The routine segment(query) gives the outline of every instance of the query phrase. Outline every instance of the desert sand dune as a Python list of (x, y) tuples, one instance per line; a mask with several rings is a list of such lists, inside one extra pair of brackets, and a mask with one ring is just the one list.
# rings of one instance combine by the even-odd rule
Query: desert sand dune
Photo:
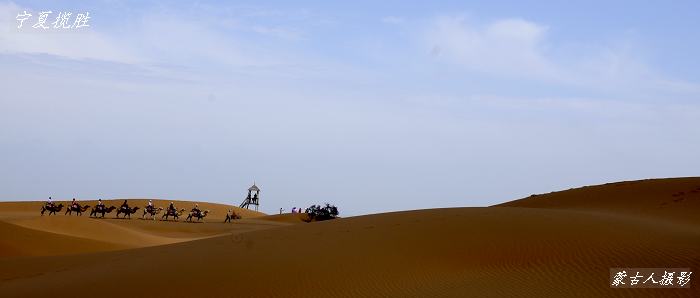
[[(440, 296), (463, 297), (700, 297), (700, 288), (680, 289), (610, 289), (608, 282), (609, 267), (689, 267), (695, 270), (700, 267), (700, 226), (685, 215), (697, 211), (691, 196), (674, 204), (688, 204), (683, 207), (653, 208), (668, 199), (668, 194), (684, 191), (700, 179), (689, 178), (681, 183), (675, 179), (633, 183), (623, 187), (608, 185), (582, 188), (573, 196), (558, 195), (571, 203), (553, 203), (553, 199), (538, 197), (511, 202), (528, 207), (450, 208), (387, 213), (346, 218), (323, 222), (303, 223), (290, 214), (245, 219), (233, 224), (212, 223), (190, 224), (163, 222), (153, 223), (157, 228), (144, 228), (149, 221), (119, 221), (115, 225), (137, 232), (169, 238), (170, 229), (188, 228), (179, 236), (194, 235), (199, 228), (209, 232), (221, 229), (221, 235), (204, 239), (131, 249), (96, 252), (70, 257), (17, 257), (9, 253), (0, 258), (0, 291), (4, 297), (50, 296), (86, 296), (99, 292), (101, 296), (123, 296), (119, 291), (102, 291), (103, 287), (113, 288), (118, 283), (129, 286), (131, 295), (144, 296), (167, 292), (169, 296), (190, 297), (196, 289), (200, 295), (216, 297), (251, 296), (333, 296), (356, 297), (361, 296), (425, 297)], [(622, 206), (644, 197), (643, 206), (626, 211)], [(80, 291), (66, 292), (64, 287), (71, 282), (80, 282)], [(12, 226), (19, 234), (35, 230)], [(679, 212), (681, 220), (674, 220), (673, 212)]]
[(276, 222), (295, 223), (299, 223), (303, 222), (308, 221), (308, 216), (304, 213), (286, 213), (282, 214), (270, 215), (266, 216), (257, 218), (259, 219)]
[(55, 234), (26, 228), (0, 221), (0, 254), (0, 258), (4, 257), (31, 256), (49, 256), (78, 254), (91, 252), (126, 249), (134, 247), (125, 245), (98, 241), (99, 240), (81, 238)]
[[(87, 245), (78, 251), (87, 252), (153, 246), (195, 240), (220, 235), (224, 235), (281, 225), (279, 223), (249, 220), (264, 217), (263, 213), (222, 204), (200, 203), (200, 208), (212, 211), (203, 221), (207, 223), (220, 223), (218, 224), (204, 224), (199, 222), (185, 223), (186, 211), (181, 219), (177, 222), (171, 220), (167, 222), (160, 221), (160, 216), (155, 220), (141, 219), (142, 212), (138, 212), (130, 219), (115, 219), (116, 212), (109, 213), (103, 218), (91, 218), (88, 211), (81, 216), (73, 215), (64, 215), (65, 211), (59, 212), (55, 215), (38, 216), (43, 202), (2, 202), (0, 206), (0, 222), (9, 223), (14, 229), (21, 228), (33, 233), (39, 233), (59, 239), (80, 239), (93, 241), (103, 245)], [(221, 215), (225, 216), (228, 209), (233, 209), (244, 218), (237, 220), (235, 224), (224, 224)], [(130, 206), (141, 206), (146, 205), (147, 199), (129, 199)], [(106, 206), (115, 205), (119, 206), (124, 200), (104, 200)], [(176, 206), (193, 206), (196, 202), (175, 201)], [(154, 200), (156, 206), (166, 206), (170, 201)], [(82, 204), (94, 206), (97, 201), (78, 201)], [(51, 255), (61, 255), (62, 250), (53, 251), (45, 250)], [(9, 247), (2, 254), (6, 256), (16, 254), (10, 252)], [(36, 249), (31, 255), (40, 255), (41, 249)], [(62, 201), (57, 203), (69, 204)], [(66, 253), (73, 253), (69, 249)], [(67, 236), (62, 238), (58, 236)]]
[(91, 219), (84, 216), (81, 218), (74, 216), (52, 216), (44, 218), (35, 218), (8, 220), (8, 222), (25, 228), (74, 237), (89, 239), (131, 247), (138, 247), (160, 245), (193, 239), (207, 235), (207, 233), (198, 233), (189, 237), (168, 237), (160, 235), (156, 233), (148, 233), (143, 231), (142, 223), (134, 223), (132, 227), (126, 227), (122, 225), (124, 220), (105, 220)]
[(636, 216), (649, 217), (659, 219), (689, 223), (695, 225), (700, 224), (700, 178), (694, 177), (687, 178), (657, 179), (611, 183), (602, 185), (591, 186), (531, 196), (526, 198), (497, 205), (495, 206), (521, 207), (576, 210), (583, 211), (599, 211)]

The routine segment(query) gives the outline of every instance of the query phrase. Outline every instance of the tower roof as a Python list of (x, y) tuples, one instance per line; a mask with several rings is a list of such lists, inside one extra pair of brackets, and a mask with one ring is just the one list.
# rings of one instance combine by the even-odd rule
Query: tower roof
[(259, 192), (260, 190), (255, 183), (247, 190), (252, 191), (254, 191)]

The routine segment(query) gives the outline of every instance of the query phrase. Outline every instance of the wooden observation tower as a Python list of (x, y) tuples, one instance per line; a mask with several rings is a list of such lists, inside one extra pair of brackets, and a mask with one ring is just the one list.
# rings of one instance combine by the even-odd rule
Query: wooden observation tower
[(242, 208), (250, 209), (250, 205), (254, 206), (254, 210), (258, 212), (259, 202), (259, 197), (260, 189), (256, 185), (255, 183), (248, 189), (248, 193), (247, 196), (243, 202), (241, 203), (239, 207)]

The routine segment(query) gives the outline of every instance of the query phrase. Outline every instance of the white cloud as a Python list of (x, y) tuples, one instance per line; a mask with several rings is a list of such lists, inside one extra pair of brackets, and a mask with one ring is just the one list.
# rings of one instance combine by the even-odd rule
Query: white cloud
[[(50, 54), (75, 59), (91, 59), (132, 63), (139, 61), (139, 57), (115, 40), (90, 28), (70, 29), (40, 29), (30, 28), (32, 19), (25, 21), (23, 28), (17, 28), (17, 22), (16, 17), (19, 12), (31, 10), (9, 2), (0, 4), (0, 24), (4, 24), (0, 29), (0, 52), (11, 53)], [(55, 16), (50, 15), (48, 23)]]
[(440, 17), (432, 25), (428, 33), (428, 41), (432, 48), (432, 53), (442, 59), (457, 63), (471, 70), (486, 73), (521, 77), (556, 78), (560, 73), (555, 66), (545, 58), (542, 49), (547, 27), (519, 19), (509, 19), (499, 20), (482, 27), (478, 27), (468, 24), (463, 17)]
[(651, 92), (666, 94), (685, 94), (698, 95), (700, 88), (697, 84), (665, 77), (657, 72), (637, 55), (638, 46), (624, 40), (619, 41), (615, 44), (579, 45), (574, 49), (554, 42), (547, 36), (548, 26), (517, 18), (498, 20), (484, 24), (473, 24), (463, 17), (457, 17), (439, 17), (430, 22), (426, 35), (427, 45), (437, 61), (458, 65), (471, 72), (487, 74), (497, 77), (534, 80), (585, 88), (593, 90), (624, 92), (628, 95), (646, 96)]
[[(65, 30), (53, 29), (41, 30), (26, 26), (20, 29), (16, 28), (16, 14), (24, 10), (35, 11), (10, 2), (0, 3), (0, 24), (7, 25), (0, 28), (0, 53), (11, 54), (46, 54), (80, 60), (86, 59), (133, 64), (144, 66), (157, 65), (190, 66), (210, 65), (214, 68), (225, 68), (225, 66), (248, 67), (278, 67), (292, 64), (301, 60), (301, 54), (270, 45), (299, 40), (304, 37), (302, 31), (289, 26), (257, 24), (239, 24), (235, 18), (226, 17), (210, 19), (168, 11), (150, 11), (134, 17), (132, 22), (120, 25), (120, 31), (115, 31), (93, 24), (91, 28)], [(261, 45), (256, 38), (246, 34), (252, 33), (262, 36), (274, 37)]]

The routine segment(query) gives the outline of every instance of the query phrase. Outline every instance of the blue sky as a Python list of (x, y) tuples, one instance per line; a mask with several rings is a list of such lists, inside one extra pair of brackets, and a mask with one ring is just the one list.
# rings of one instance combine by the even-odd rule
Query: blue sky
[[(399, 1), (332, 3), (325, 1), (233, 2), (63, 1), (0, 2), (0, 160), (0, 198), (7, 200), (39, 200), (47, 197), (74, 198), (152, 197), (238, 203), (253, 179), (263, 188), (263, 210), (268, 212), (327, 201), (337, 204), (346, 215), (433, 207), (484, 206), (543, 192), (617, 180), (699, 175), (700, 129), (699, 21), (698, 2), (570, 1), (526, 3), (522, 1), (448, 1), (416, 4)], [(40, 10), (90, 12), (90, 28), (70, 30), (17, 29), (16, 15), (25, 10), (37, 16)]]

